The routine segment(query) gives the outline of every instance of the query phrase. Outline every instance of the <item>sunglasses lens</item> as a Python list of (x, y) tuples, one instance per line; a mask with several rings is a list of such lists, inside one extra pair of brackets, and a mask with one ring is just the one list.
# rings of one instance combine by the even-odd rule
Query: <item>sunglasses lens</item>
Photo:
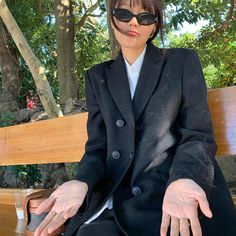
[(156, 22), (157, 20), (156, 21), (156, 16), (151, 14), (145, 13), (138, 15), (138, 23), (141, 25), (150, 25)]
[(131, 14), (128, 10), (124, 9), (114, 9), (112, 13), (114, 17), (115, 16), (119, 21), (125, 22), (129, 22), (133, 17), (132, 12)]
[(118, 8), (114, 9), (113, 8), (112, 15), (115, 17), (120, 21), (123, 22), (130, 22), (135, 15), (137, 18), (138, 23), (141, 25), (149, 25), (153, 24), (157, 21), (156, 16), (149, 13), (141, 13), (136, 16), (137, 15), (132, 14), (129, 10), (125, 9), (121, 9)]

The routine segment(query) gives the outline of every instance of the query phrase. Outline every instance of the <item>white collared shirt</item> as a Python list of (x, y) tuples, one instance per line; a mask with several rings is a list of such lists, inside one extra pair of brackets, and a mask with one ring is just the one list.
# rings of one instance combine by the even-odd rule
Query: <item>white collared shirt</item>
[(128, 78), (130, 90), (132, 100), (134, 96), (134, 95), (138, 80), (141, 69), (143, 62), (146, 50), (146, 45), (144, 49), (142, 52), (138, 57), (133, 64), (129, 64), (129, 63), (124, 57), (124, 59), (126, 66)]
[[(131, 96), (132, 100), (133, 99), (139, 76), (143, 62), (146, 50), (146, 45), (144, 49), (142, 52), (138, 57), (133, 64), (129, 64), (129, 62), (124, 58), (125, 63), (128, 77), (129, 84)], [(107, 207), (109, 210), (113, 208), (113, 202), (112, 195), (106, 202), (100, 210), (93, 215), (90, 219), (85, 222), (85, 224), (88, 224), (98, 218)]]

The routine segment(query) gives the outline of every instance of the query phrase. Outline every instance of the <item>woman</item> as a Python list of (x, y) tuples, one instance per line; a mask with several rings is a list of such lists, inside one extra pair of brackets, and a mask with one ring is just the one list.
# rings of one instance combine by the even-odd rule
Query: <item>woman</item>
[[(162, 4), (160, 0), (111, 0), (112, 25), (116, 38), (122, 50), (116, 60), (102, 63), (91, 68), (86, 74), (86, 97), (89, 114), (88, 121), (88, 139), (84, 156), (80, 163), (76, 180), (70, 181), (60, 186), (37, 210), (38, 214), (46, 210), (51, 209), (50, 213), (36, 231), (35, 235), (47, 235), (64, 223), (67, 219), (72, 217), (64, 235), (91, 236), (95, 235), (112, 236), (124, 235), (135, 236), (155, 236), (159, 235), (184, 236), (192, 235), (197, 236), (231, 236), (236, 235), (236, 213), (227, 186), (214, 158), (216, 150), (210, 117), (207, 104), (207, 93), (200, 63), (197, 55), (193, 50), (185, 49), (168, 49), (162, 50), (154, 46), (151, 42), (159, 32), (162, 36), (163, 19), (162, 14)], [(223, 213), (219, 206), (225, 206)]]

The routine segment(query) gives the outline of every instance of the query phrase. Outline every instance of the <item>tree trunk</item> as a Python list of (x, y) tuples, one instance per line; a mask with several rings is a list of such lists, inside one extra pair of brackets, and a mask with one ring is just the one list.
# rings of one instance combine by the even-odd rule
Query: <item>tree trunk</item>
[(18, 59), (16, 54), (12, 48), (8, 47), (8, 43), (9, 35), (7, 31), (6, 31), (2, 21), (0, 17), (0, 65), (2, 81), (2, 89), (6, 92), (11, 94), (14, 100), (16, 100), (19, 91), (22, 85), (22, 82), (20, 78), (18, 64)]
[(111, 27), (111, 21), (110, 6), (109, 2), (112, 0), (106, 0), (107, 17), (107, 20), (109, 32), (110, 43), (111, 51), (111, 58), (114, 59), (116, 58), (120, 49), (119, 45), (116, 39), (112, 28)]
[(75, 57), (74, 36), (74, 18), (72, 6), (72, 1), (68, 0), (54, 0), (55, 7), (56, 23), (56, 30), (57, 52), (57, 67), (59, 83), (59, 88), (60, 104), (65, 104), (68, 99), (72, 98), (73, 100), (78, 98), (78, 82), (76, 78), (76, 61)]
[(31, 49), (14, 19), (6, 4), (5, 0), (0, 0), (0, 15), (2, 19), (13, 39), (18, 49), (29, 67), (33, 77), (36, 84), (38, 94), (40, 98), (44, 108), (47, 113), (49, 118), (55, 118), (53, 117), (63, 116), (62, 112), (57, 105), (55, 101), (49, 84), (46, 77), (45, 73), (45, 69), (40, 62)]

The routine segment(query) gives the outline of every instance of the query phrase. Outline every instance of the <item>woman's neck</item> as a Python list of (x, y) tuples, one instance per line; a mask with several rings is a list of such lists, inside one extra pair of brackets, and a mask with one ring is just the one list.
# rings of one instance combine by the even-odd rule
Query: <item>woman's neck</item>
[(137, 48), (133, 49), (135, 48), (124, 48), (120, 49), (122, 50), (123, 57), (127, 60), (130, 65), (132, 65), (143, 51), (146, 45), (142, 46), (144, 47)]

